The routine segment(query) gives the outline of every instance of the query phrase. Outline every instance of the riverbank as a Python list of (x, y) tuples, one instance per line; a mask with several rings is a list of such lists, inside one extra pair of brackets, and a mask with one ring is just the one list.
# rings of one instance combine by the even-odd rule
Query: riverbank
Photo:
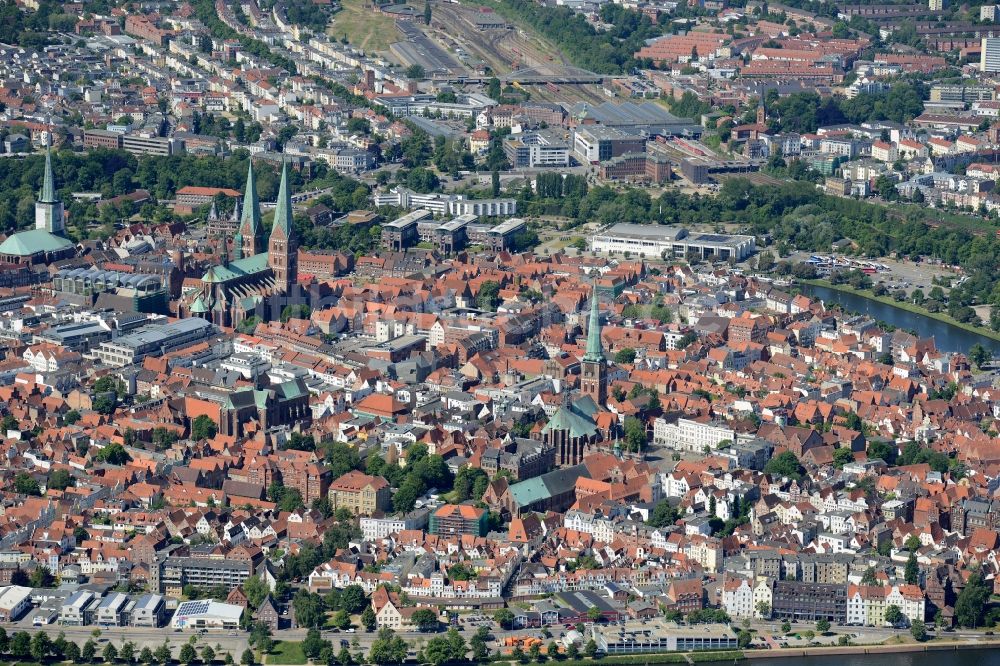
[(1000, 334), (986, 327), (972, 325), (958, 321), (943, 312), (933, 313), (909, 301), (900, 302), (889, 296), (876, 296), (868, 290), (858, 290), (846, 284), (833, 284), (827, 280), (817, 279), (796, 279), (794, 283), (821, 287), (850, 294), (931, 319), (943, 322), (971, 333), (983, 336), (991, 339), (1000, 342)]
[(1000, 641), (954, 642), (943, 642), (907, 643), (892, 645), (842, 646), (833, 646), (798, 648), (789, 648), (774, 650), (744, 650), (744, 656), (747, 660), (833, 656), (864, 655), (906, 653), (918, 653), (965, 650), (980, 650), (1000, 647)]

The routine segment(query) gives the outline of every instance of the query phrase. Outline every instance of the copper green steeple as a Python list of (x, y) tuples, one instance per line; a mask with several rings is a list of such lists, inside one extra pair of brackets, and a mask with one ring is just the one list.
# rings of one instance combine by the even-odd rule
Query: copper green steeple
[(272, 238), (276, 233), (282, 234), (284, 238), (289, 238), (291, 234), (293, 213), (290, 189), (288, 179), (288, 174), (287, 163), (283, 162), (281, 178), (271, 234)]
[(263, 252), (263, 229), (254, 172), (251, 159), (248, 168), (247, 180), (245, 186), (241, 220), (234, 238), (234, 254), (236, 259), (253, 256)]
[(601, 331), (598, 296), (596, 283), (593, 288), (591, 311), (588, 321), (588, 333), (586, 353), (583, 358), (584, 361), (593, 362), (601, 362), (604, 358), (601, 340)]
[(54, 203), (58, 201), (55, 193), (53, 172), (51, 158), (51, 147), (47, 146), (46, 151), (44, 177), (42, 190), (39, 201), (43, 203)]

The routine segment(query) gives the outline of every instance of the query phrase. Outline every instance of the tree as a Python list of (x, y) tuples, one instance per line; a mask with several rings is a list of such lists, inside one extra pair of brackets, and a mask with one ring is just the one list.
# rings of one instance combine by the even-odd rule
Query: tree
[(738, 637), (738, 647), (741, 649), (746, 649), (751, 645), (752, 641), (752, 636), (749, 631), (744, 630), (740, 630), (737, 635)]
[(647, 440), (647, 435), (644, 423), (639, 419), (633, 416), (626, 416), (624, 423), (625, 445), (626, 450), (637, 453), (641, 452), (646, 448)]
[(341, 609), (335, 612), (331, 620), (333, 626), (342, 630), (350, 628), (351, 624), (350, 615), (345, 610)]
[(241, 663), (245, 666), (252, 666), (255, 662), (254, 654), (250, 649), (246, 649), (242, 654), (241, 659)]
[(47, 566), (37, 566), (32, 572), (29, 578), (30, 587), (43, 588), (52, 587), (55, 582), (55, 578)]
[(119, 650), (119, 658), (127, 664), (131, 664), (134, 660), (135, 654), (135, 644), (130, 641), (124, 642)]
[(46, 485), (48, 489), (63, 490), (75, 484), (75, 480), (67, 470), (59, 469), (52, 472), (49, 476)]
[(918, 643), (927, 640), (928, 636), (925, 623), (920, 619), (914, 619), (911, 623), (911, 634)]
[(349, 613), (353, 614), (362, 611), (367, 605), (364, 590), (360, 585), (353, 584), (343, 588), (340, 598), (340, 607)]
[(911, 551), (908, 557), (904, 570), (904, 579), (907, 584), (915, 585), (918, 584), (919, 576), (919, 571), (915, 553)]
[(648, 522), (650, 526), (658, 528), (674, 524), (678, 517), (678, 512), (670, 503), (667, 499), (663, 499), (656, 505), (651, 513)]
[(432, 13), (430, 5), (429, 0), (425, 0), (425, 4), (423, 12), (423, 16), (425, 24), (429, 26), (431, 23)]
[(63, 654), (65, 659), (71, 663), (75, 663), (80, 660), (81, 652), (79, 646), (74, 642), (69, 641), (64, 645)]
[(491, 173), (491, 192), (493, 197), (497, 197), (500, 195), (501, 187), (500, 175), (498, 169), (493, 169)]
[(216, 655), (215, 650), (211, 646), (206, 644), (202, 649), (201, 654), (201, 659), (203, 663), (208, 664), (212, 663), (215, 659)]
[(634, 363), (636, 356), (636, 352), (633, 348), (621, 348), (615, 355), (614, 358), (615, 363), (622, 364), (630, 364)]
[(885, 615), (885, 620), (891, 625), (896, 626), (902, 621), (904, 617), (902, 612), (898, 606), (894, 605), (890, 605), (886, 610)]
[(788, 621), (784, 621), (781, 626), (781, 630), (784, 634), (788, 634), (791, 630), (791, 625)]
[(802, 468), (798, 459), (792, 451), (784, 451), (767, 462), (764, 469), (764, 473), (774, 476), (781, 477), (785, 477), (797, 480), (801, 478)]
[(830, 629), (831, 625), (828, 619), (821, 619), (816, 622), (816, 630), (821, 634), (826, 634)]
[(868, 567), (863, 574), (861, 581), (861, 585), (873, 586), (878, 584), (877, 574), (876, 570), (872, 567)]
[(959, 625), (966, 628), (977, 628), (983, 619), (985, 607), (990, 595), (990, 589), (984, 581), (980, 572), (976, 570), (969, 577), (965, 586), (959, 594), (955, 604), (955, 616)]
[(921, 547), (921, 543), (918, 534), (910, 534), (904, 542), (904, 548), (912, 553), (919, 549)]
[(88, 639), (81, 651), (81, 658), (87, 663), (93, 663), (96, 652), (96, 644), (93, 639)]
[(478, 308), (487, 311), (495, 311), (499, 301), (500, 284), (493, 280), (487, 280), (482, 283), (476, 296), (476, 303)]
[[(154, 658), (157, 663), (162, 664), (169, 664), (171, 660), (171, 650), (169, 644), (165, 638), (164, 643), (158, 646), (154, 652)], [(251, 654), (251, 662), (252, 664), (252, 652)]]
[(320, 652), (327, 642), (323, 640), (318, 629), (312, 628), (307, 631), (307, 634), (301, 645), (304, 653), (308, 658), (313, 659), (318, 658)]
[(992, 353), (985, 348), (982, 344), (976, 342), (969, 351), (969, 358), (975, 365), (981, 371), (986, 365), (992, 361)]
[(373, 641), (369, 652), (369, 660), (375, 664), (397, 664), (401, 663), (406, 659), (407, 651), (407, 645), (404, 640), (396, 636), (394, 632), (388, 628), (382, 628), (379, 632), (375, 641)]
[(144, 646), (140, 652), (139, 657), (139, 661), (144, 664), (152, 664), (155, 660), (153, 652), (148, 646)]
[(76, 423), (80, 420), (81, 416), (80, 412), (76, 410), (69, 410), (63, 417), (63, 423), (66, 425), (72, 425)]
[(466, 656), (468, 649), (465, 641), (463, 637), (456, 628), (452, 627), (448, 631), (446, 635), (446, 639), (448, 643), (451, 660), (455, 662), (465, 662)]
[(99, 461), (112, 465), (123, 465), (132, 460), (131, 457), (122, 445), (117, 443), (111, 443), (100, 450), (95, 458)]
[(371, 606), (367, 606), (361, 615), (361, 622), (366, 631), (370, 632), (374, 631), (377, 625), (376, 616), (372, 607)]
[(426, 608), (422, 608), (413, 612), (411, 619), (412, 624), (421, 632), (428, 632), (437, 630), (439, 623), (437, 615), (432, 609)]
[(313, 594), (301, 588), (295, 595), (292, 602), (295, 619), (297, 624), (301, 627), (309, 628), (322, 626), (325, 619), (325, 611), (322, 598), (317, 594)]
[(408, 67), (405, 71), (407, 78), (416, 80), (420, 80), (425, 78), (425, 70), (421, 65), (417, 64), (413, 64)]
[(587, 641), (584, 647), (584, 655), (589, 658), (593, 659), (597, 653), (597, 645), (593, 638)]
[(429, 640), (423, 652), (425, 660), (434, 666), (438, 666), (452, 660), (448, 640), (443, 637), (436, 637)]
[[(109, 664), (114, 663), (118, 657), (118, 651), (114, 644), (109, 641), (105, 646), (102, 653), (102, 657), (105, 662)], [(191, 646), (185, 645), (186, 648)], [(183, 648), (182, 650), (182, 656), (183, 654)], [(190, 663), (189, 661), (184, 663)]]
[(595, 606), (591, 606), (587, 611), (587, 615), (588, 619), (592, 622), (598, 622), (602, 617), (602, 613), (600, 609)]
[(841, 447), (834, 450), (833, 457), (834, 466), (839, 469), (843, 468), (847, 464), (854, 461), (854, 455), (850, 448), (845, 447)]
[(211, 439), (215, 437), (217, 433), (217, 425), (208, 415), (200, 415), (192, 421), (191, 432), (191, 439), (196, 440)]
[(25, 495), (40, 496), (41, 492), (38, 482), (30, 475), (24, 472), (22, 472), (16, 475), (14, 482), (14, 489), (16, 493)]
[(245, 580), (242, 587), (243, 591), (247, 598), (248, 604), (251, 609), (255, 609), (259, 608), (270, 591), (267, 585), (259, 575), (252, 575)]
[(541, 645), (539, 642), (533, 642), (529, 648), (528, 654), (531, 659), (538, 663), (541, 663), (545, 661), (545, 656), (542, 654)]
[(493, 616), (494, 621), (499, 625), (501, 629), (513, 629), (513, 624), (515, 617), (513, 612), (510, 609), (504, 608), (496, 610)]
[(52, 648), (51, 641), (46, 632), (40, 631), (33, 636), (30, 643), (30, 652), (32, 659), (40, 663), (44, 661), (49, 654)]

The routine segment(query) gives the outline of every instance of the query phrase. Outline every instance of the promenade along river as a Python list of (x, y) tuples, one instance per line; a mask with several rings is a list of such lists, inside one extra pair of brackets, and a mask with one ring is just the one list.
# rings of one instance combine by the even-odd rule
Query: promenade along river
[(916, 332), (921, 337), (934, 337), (937, 348), (942, 351), (966, 353), (976, 342), (1000, 355), (1000, 342), (986, 336), (971, 332), (948, 323), (861, 296), (853, 293), (838, 291), (830, 287), (802, 284), (803, 292), (813, 298), (822, 300), (826, 305), (838, 304), (850, 311), (861, 313), (899, 328)]

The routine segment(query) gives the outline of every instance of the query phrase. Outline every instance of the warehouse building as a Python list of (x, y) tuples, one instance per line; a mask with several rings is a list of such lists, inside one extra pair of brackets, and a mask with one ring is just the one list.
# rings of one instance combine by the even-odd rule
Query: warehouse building
[(31, 606), (31, 588), (15, 585), (0, 587), (0, 622), (10, 622), (18, 620)]
[(740, 262), (752, 255), (756, 249), (753, 236), (714, 234), (690, 234), (684, 228), (652, 224), (646, 225), (620, 223), (594, 235), (591, 240), (592, 251), (613, 254), (629, 253), (642, 258), (684, 258), (693, 253), (703, 260), (728, 260), (732, 258)]

